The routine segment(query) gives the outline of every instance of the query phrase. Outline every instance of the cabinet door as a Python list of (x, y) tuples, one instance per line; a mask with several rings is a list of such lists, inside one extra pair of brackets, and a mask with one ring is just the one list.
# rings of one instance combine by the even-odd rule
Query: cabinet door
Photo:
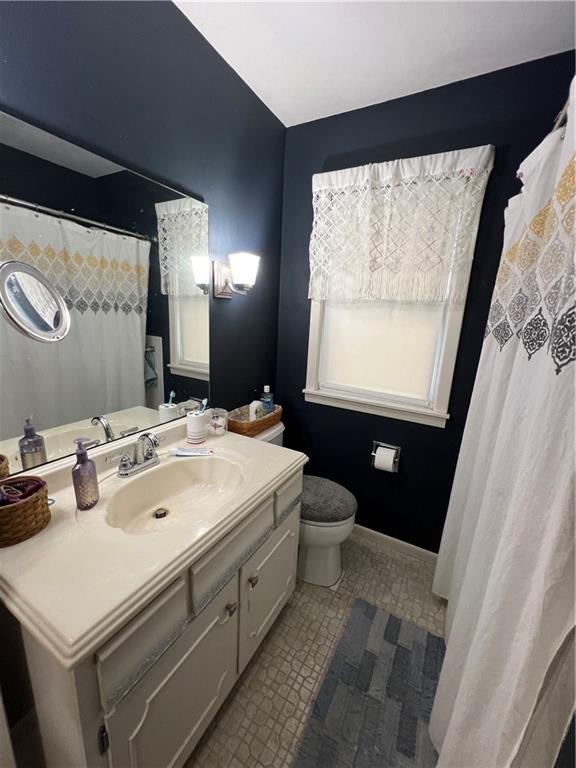
[(243, 670), (250, 659), (259, 646), (270, 627), (293, 592), (295, 584), (299, 525), (299, 513), (296, 509), (254, 554), (240, 570), (240, 630), (239, 653), (239, 673)]
[(219, 707), (230, 691), (237, 677), (238, 621), (238, 580), (236, 575), (160, 658), (142, 679), (105, 719), (110, 743), (110, 763), (113, 768), (176, 768), (184, 763)]

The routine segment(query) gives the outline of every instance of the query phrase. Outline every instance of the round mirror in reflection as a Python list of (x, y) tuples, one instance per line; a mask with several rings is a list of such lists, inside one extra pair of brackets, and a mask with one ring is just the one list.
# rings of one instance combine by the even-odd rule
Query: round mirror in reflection
[(14, 261), (0, 263), (0, 309), (5, 318), (18, 330), (28, 337), (44, 342), (52, 342), (61, 340), (66, 336), (70, 328), (70, 317), (68, 309), (63, 299), (58, 292), (38, 269), (22, 262)]

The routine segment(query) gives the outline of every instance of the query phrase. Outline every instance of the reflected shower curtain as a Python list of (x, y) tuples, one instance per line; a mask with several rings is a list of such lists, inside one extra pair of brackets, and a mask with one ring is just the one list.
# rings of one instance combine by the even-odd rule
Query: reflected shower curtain
[(574, 233), (575, 207), (574, 101), (572, 89), (568, 128), (552, 132), (518, 169), (524, 190), (510, 202), (506, 215), (504, 252), (497, 278), (485, 338), (456, 473), (434, 581), (434, 592), (447, 599), (447, 650), (431, 717), (430, 734), (439, 754), (438, 767), (503, 768), (513, 764), (525, 740), (536, 705), (540, 706), (547, 674), (574, 626), (574, 431), (575, 319)]
[(65, 339), (55, 344), (44, 344), (26, 338), (4, 321), (0, 322), (0, 435), (3, 439), (21, 434), (23, 418), (33, 412), (36, 426), (40, 430), (145, 403), (144, 372), (145, 331), (148, 279), (149, 243), (132, 237), (84, 227), (75, 223), (3, 203), (0, 207), (0, 261), (19, 260), (33, 265), (51, 280), (64, 298), (71, 312), (71, 331)]

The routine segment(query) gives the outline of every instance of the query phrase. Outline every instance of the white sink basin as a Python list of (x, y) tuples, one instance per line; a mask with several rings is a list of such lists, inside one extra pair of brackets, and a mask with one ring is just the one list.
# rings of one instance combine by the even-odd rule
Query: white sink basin
[(111, 496), (107, 505), (106, 524), (130, 534), (141, 534), (158, 532), (172, 526), (180, 520), (194, 515), (195, 510), (217, 509), (231, 500), (244, 482), (245, 476), (240, 464), (228, 458), (219, 456), (174, 458), (154, 468), (144, 470), (141, 474), (121, 482), (125, 483)]

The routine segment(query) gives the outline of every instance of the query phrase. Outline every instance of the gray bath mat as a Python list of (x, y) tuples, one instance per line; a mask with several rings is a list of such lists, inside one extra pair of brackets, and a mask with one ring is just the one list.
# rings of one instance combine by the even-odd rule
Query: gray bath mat
[(428, 723), (445, 649), (444, 640), (412, 624), (359, 599), (354, 604), (343, 635), (337, 647), (318, 694), (293, 768), (433, 768), (438, 760), (428, 734)]

